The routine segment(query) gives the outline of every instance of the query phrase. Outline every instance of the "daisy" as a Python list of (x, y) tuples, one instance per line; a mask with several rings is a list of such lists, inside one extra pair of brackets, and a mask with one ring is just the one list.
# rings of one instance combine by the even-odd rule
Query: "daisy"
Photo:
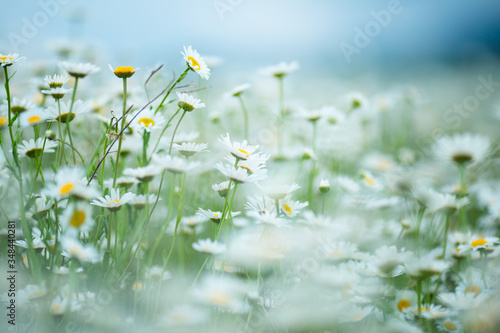
[(432, 148), (435, 157), (440, 160), (445, 161), (452, 161), (458, 164), (475, 164), (481, 162), (487, 155), (490, 149), (490, 141), (487, 137), (480, 135), (473, 135), (468, 133), (466, 134), (459, 134), (452, 136), (438, 138)]
[(119, 78), (129, 78), (135, 74), (136, 69), (135, 69), (131, 66), (121, 66), (115, 67), (117, 68), (113, 70), (113, 67), (110, 65), (108, 65), (110, 70)]
[(10, 54), (6, 55), (0, 54), (0, 63), (1, 67), (8, 67), (14, 64), (15, 63), (23, 61), (27, 58), (25, 57), (20, 57), (18, 53), (13, 53), (15, 54)]
[[(125, 189), (128, 189), (139, 182), (139, 180), (135, 177), (120, 177), (116, 179), (116, 185)], [(107, 187), (112, 187), (113, 183), (113, 179), (109, 179), (104, 181), (104, 186)]]
[(8, 125), (8, 114), (6, 112), (0, 111), (0, 128), (4, 127)]
[(289, 63), (283, 62), (282, 62), (276, 65), (270, 66), (267, 67), (261, 70), (261, 73), (265, 75), (272, 76), (279, 78), (280, 78), (286, 75), (295, 71), (299, 68), (299, 65), (297, 61), (294, 61)]
[(49, 76), (51, 75), (46, 75), (44, 79), (44, 80), (48, 86), (52, 89), (53, 88), (60, 88), (66, 83), (67, 83), (69, 79), (68, 76), (64, 75), (57, 75)]
[(469, 242), (468, 243), (460, 246), (457, 248), (461, 251), (466, 251), (470, 249), (470, 250), (475, 251), (487, 251), (489, 252), (494, 250), (496, 244), (500, 242), (498, 237), (482, 237), (475, 235), (469, 240)]
[(273, 184), (268, 186), (258, 185), (259, 189), (266, 195), (272, 199), (274, 200), (283, 199), (288, 195), (300, 188), (299, 184), (295, 184), (289, 185), (281, 185)]
[(210, 317), (209, 313), (204, 309), (200, 307), (187, 304), (181, 305), (176, 305), (173, 310), (168, 313), (164, 318), (162, 324), (166, 326), (177, 326), (192, 325), (201, 324), (207, 321)]
[(442, 260), (438, 260), (428, 257), (424, 257), (422, 258), (418, 258), (406, 263), (404, 267), (406, 274), (415, 279), (424, 279), (433, 275), (438, 275), (440, 274), (449, 268), (449, 264)]
[(265, 179), (267, 176), (267, 170), (263, 169), (258, 172), (251, 173), (247, 170), (243, 168), (234, 167), (233, 165), (225, 164), (218, 162), (214, 167), (222, 173), (222, 174), (236, 183), (242, 183), (253, 182)]
[(193, 111), (193, 110), (206, 107), (205, 103), (201, 103), (201, 100), (194, 97), (185, 93), (182, 93), (176, 92), (177, 97), (179, 101), (178, 102), (178, 107), (184, 109), (182, 110), (190, 112)]
[(192, 156), (197, 153), (202, 152), (209, 152), (209, 151), (205, 149), (209, 146), (205, 143), (196, 144), (198, 143), (188, 142), (184, 142), (180, 144), (173, 144), (173, 149), (177, 151), (182, 155), (186, 157), (188, 157)]
[(328, 193), (330, 190), (330, 184), (328, 180), (326, 179), (322, 179), (324, 180), (321, 180), (319, 185), (319, 189), (321, 193)]
[(82, 182), (82, 180), (85, 176), (85, 171), (79, 167), (63, 167), (58, 170), (55, 176), (55, 184), (48, 184), (44, 192), (48, 196), (52, 198), (60, 199), (68, 197), (72, 195), (87, 200), (95, 196), (95, 192), (94, 188), (85, 186)]
[(181, 222), (184, 225), (190, 227), (195, 227), (206, 222), (208, 220), (206, 216), (200, 215), (194, 215), (192, 216), (188, 216), (182, 217)]
[(204, 79), (208, 80), (210, 76), (210, 70), (207, 65), (203, 58), (199, 54), (199, 53), (190, 46), (186, 48), (184, 45), (184, 52), (181, 52), (189, 68), (198, 74)]
[[(215, 223), (219, 223), (221, 218), (222, 218), (222, 212), (218, 211), (213, 211), (209, 209), (206, 210), (199, 208), (197, 212), (197, 215), (199, 215), (209, 219), (213, 222)], [(240, 215), (240, 212), (231, 212), (231, 217), (234, 217)]]
[(361, 189), (358, 183), (357, 183), (352, 179), (348, 177), (344, 176), (338, 176), (335, 181), (337, 185), (345, 191), (351, 193), (358, 193)]
[(161, 169), (156, 165), (155, 164), (151, 164), (144, 167), (132, 168), (126, 168), (123, 172), (123, 174), (127, 176), (136, 178), (139, 181), (144, 183), (149, 182), (157, 175), (161, 173)]
[(41, 93), (47, 95), (51, 95), (55, 100), (59, 100), (63, 98), (66, 94), (70, 93), (74, 90), (70, 88), (56, 87), (54, 88), (53, 88), (41, 90)]
[(323, 121), (330, 125), (339, 125), (343, 123), (344, 123), (346, 117), (344, 112), (343, 112), (332, 106), (325, 106), (321, 108), (319, 112), (321, 113)]
[(273, 210), (269, 210), (261, 212), (251, 211), (248, 212), (247, 215), (249, 218), (253, 218), (257, 224), (267, 224), (272, 225), (276, 227), (279, 227), (288, 225), (289, 221), (280, 217), (277, 216), (276, 211), (274, 208)]
[(423, 306), (421, 308), (414, 311), (415, 316), (417, 316), (421, 317), (425, 319), (439, 319), (447, 317), (449, 312), (444, 308), (441, 306), (432, 304), (427, 307)]
[(249, 199), (245, 205), (245, 209), (249, 212), (256, 212), (254, 213), (262, 214), (268, 212), (274, 213), (276, 216), (276, 201), (267, 196), (258, 196), (250, 198)]
[(225, 245), (216, 241), (212, 241), (211, 239), (207, 238), (208, 239), (199, 240), (196, 242), (192, 244), (192, 246), (196, 251), (211, 254), (219, 254), (223, 253), (226, 249)]
[(226, 197), (228, 194), (230, 189), (229, 186), (230, 182), (231, 184), (231, 189), (234, 188), (234, 183), (229, 181), (225, 181), (217, 184), (214, 184), (211, 186), (214, 191), (218, 193), (220, 197)]
[(18, 152), (19, 156), (27, 156), (31, 158), (37, 158), (41, 156), (43, 152), (48, 153), (52, 153), (56, 150), (53, 149), (59, 145), (55, 142), (48, 140), (43, 139), (45, 138), (38, 138), (36, 141), (32, 139), (28, 141), (23, 140), (21, 144), (19, 144), (18, 148)]
[[(150, 204), (156, 202), (157, 196), (153, 194), (145, 195), (147, 194), (141, 195), (134, 194), (132, 198), (128, 203), (129, 204), (133, 206), (135, 208), (139, 210), (143, 209), (146, 205), (146, 204)], [(163, 199), (159, 198), (159, 201)]]
[(99, 197), (91, 201), (92, 205), (100, 206), (108, 209), (112, 212), (118, 211), (122, 206), (130, 201), (133, 197), (133, 193), (128, 192), (121, 196), (120, 195), (120, 189), (116, 188), (110, 188), (110, 194), (106, 195), (103, 197)]
[(396, 297), (393, 305), (397, 311), (404, 314), (413, 312), (417, 309), (418, 305), (418, 298), (416, 292), (408, 290), (397, 290)]
[(35, 204), (31, 207), (30, 211), (32, 215), (31, 216), (32, 218), (37, 219), (45, 217), (48, 212), (52, 207), (54, 203), (53, 200), (47, 198), (45, 194), (42, 193), (39, 197), (35, 199)]
[(246, 160), (257, 150), (259, 146), (255, 146), (249, 145), (245, 139), (242, 143), (235, 142), (231, 142), (230, 137), (228, 132), (225, 138), (223, 135), (221, 140), (221, 138), (218, 139), (233, 156), (241, 160)]
[(298, 214), (299, 214), (301, 209), (307, 206), (308, 206), (308, 202), (303, 202), (295, 201), (291, 199), (291, 195), (287, 195), (284, 199), (280, 200), (280, 212), (285, 215), (289, 217), (294, 217)]
[(49, 118), (46, 112), (45, 112), (40, 108), (34, 108), (26, 112), (21, 113), (20, 117), (19, 118), (21, 127), (25, 128), (25, 127), (38, 125), (38, 124), (42, 123)]
[(134, 130), (139, 131), (145, 131), (150, 132), (154, 130), (162, 129), (165, 122), (165, 118), (160, 114), (156, 114), (151, 110), (143, 110), (138, 114), (130, 116), (131, 126)]
[(431, 197), (430, 201), (428, 203), (428, 209), (432, 212), (442, 212), (448, 215), (452, 214), (459, 209), (469, 204), (470, 202), (468, 198), (464, 197), (459, 199), (455, 196), (450, 194), (440, 193), (433, 191), (428, 192)]
[[(15, 97), (11, 99), (11, 112), (15, 114), (21, 114), (35, 107), (35, 105), (29, 101), (25, 99), (19, 99)], [(7, 108), (8, 104), (6, 102), (3, 106), (3, 108)]]
[(215, 306), (234, 313), (248, 312), (249, 308), (245, 300), (248, 290), (244, 282), (226, 275), (221, 277), (217, 276), (211, 276), (207, 277), (201, 282), (200, 286), (193, 291), (194, 298), (205, 304)]
[(66, 209), (61, 218), (62, 225), (64, 230), (69, 231), (69, 230), (81, 232), (85, 232), (90, 231), (94, 224), (94, 221), (92, 217), (92, 207), (85, 203), (81, 202), (77, 202), (76, 204), (72, 205)]
[(186, 159), (175, 156), (167, 155), (152, 155), (152, 164), (154, 164), (163, 170), (166, 170), (172, 173), (176, 174), (180, 174), (192, 171), (192, 170), (197, 168), (200, 164), (197, 162), (190, 162)]
[(236, 87), (231, 91), (230, 90), (229, 95), (236, 97), (240, 96), (242, 93), (252, 87), (251, 86), (249, 83), (245, 83), (245, 84), (240, 85)]
[(45, 110), (50, 118), (49, 122), (50, 121), (58, 121), (62, 123), (70, 122), (76, 117), (80, 115), (89, 111), (89, 105), (81, 100), (77, 100), (73, 105), (71, 112), (69, 112), (71, 107), (71, 102), (66, 103), (61, 101), (60, 104), (60, 113), (59, 108), (57, 105), (47, 107)]
[(405, 264), (408, 260), (412, 258), (413, 254), (412, 252), (407, 251), (403, 248), (399, 249), (394, 245), (388, 247), (384, 245), (375, 251), (375, 257), (372, 259), (373, 265), (385, 273), (390, 273), (398, 266)]
[(59, 67), (70, 75), (76, 78), (83, 78), (90, 74), (92, 74), (96, 73), (100, 71), (100, 68), (90, 63), (72, 63), (65, 61), (59, 63)]
[(90, 245), (83, 245), (80, 241), (69, 235), (65, 235), (60, 239), (62, 250), (63, 250), (62, 255), (71, 258), (75, 258), (82, 262), (87, 262), (96, 263), (101, 261), (99, 254), (95, 248)]

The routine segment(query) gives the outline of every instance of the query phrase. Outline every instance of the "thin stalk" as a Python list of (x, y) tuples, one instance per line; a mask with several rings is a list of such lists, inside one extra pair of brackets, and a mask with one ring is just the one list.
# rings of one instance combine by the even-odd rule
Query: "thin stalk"
[(171, 153), (172, 148), (175, 136), (175, 135), (182, 120), (187, 112), (185, 109), (181, 116), (176, 126), (172, 135), (172, 139), (171, 140), (168, 154), (170, 155)]
[(72, 138), (71, 134), (70, 125), (70, 119), (72, 112), (75, 100), (76, 93), (78, 85), (79, 78), (75, 76), (75, 82), (73, 90), (71, 102), (69, 111), (66, 117), (66, 123), (68, 135), (72, 149), (73, 163), (76, 164), (75, 149)]
[(449, 225), (450, 221), (450, 214), (447, 214), (446, 217), (446, 221), (444, 235), (444, 240), (443, 251), (442, 258), (444, 259), (445, 257), (447, 245), (447, 241)]
[(59, 142), (60, 146), (58, 152), (58, 157), (57, 162), (58, 160), (58, 166), (61, 166), (62, 162), (62, 157), (64, 154), (64, 146), (62, 133), (61, 128), (61, 114), (60, 99), (57, 99), (58, 109), (58, 115), (59, 113), (57, 120), (59, 136)]
[(185, 77), (190, 69), (190, 67), (187, 67), (184, 71), (169, 89), (166, 94), (157, 108), (156, 107), (155, 114), (156, 114), (163, 105), (166, 100), (171, 92), (179, 82), (181, 82)]
[(241, 95), (238, 95), (238, 97), (244, 117), (244, 137), (247, 141), (249, 139), (248, 132), (248, 113), (242, 98)]
[(281, 129), (284, 119), (284, 97), (283, 82), (283, 78), (282, 76), (278, 77), (279, 87), (279, 121), (277, 135), (278, 153), (280, 157), (282, 154), (282, 141), (280, 137), (280, 133)]
[(157, 149), (161, 138), (168, 127), (170, 127), (170, 124), (171, 122), (179, 112), (181, 108), (178, 108), (176, 112), (173, 115), (168, 121), (164, 128), (163, 129), (157, 141), (153, 150), (153, 153), (156, 152)]
[(125, 124), (126, 120), (126, 116), (125, 116), (127, 109), (126, 111), (127, 93), (127, 78), (123, 78), (123, 103), (121, 127), (119, 134), (119, 140), (117, 154), (115, 166), (115, 169), (113, 181), (113, 189), (116, 185), (116, 181), (118, 173), (119, 167), (119, 162), (122, 143), (123, 136), (122, 134)]
[(420, 228), (422, 219), (425, 211), (425, 207), (421, 205), (419, 209), (417, 217), (416, 236), (417, 250), (417, 254), (421, 253), (420, 252)]

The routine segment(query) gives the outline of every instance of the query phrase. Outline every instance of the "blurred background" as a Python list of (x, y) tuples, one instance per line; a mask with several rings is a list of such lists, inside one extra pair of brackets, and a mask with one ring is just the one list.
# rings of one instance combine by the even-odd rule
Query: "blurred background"
[(298, 60), (302, 68), (340, 75), (353, 75), (367, 70), (392, 71), (407, 70), (432, 65), (459, 66), (496, 61), (500, 53), (500, 2), (489, 0), (413, 0), (387, 1), (361, 0), (355, 1), (321, 0), (306, 1), (292, 0), (201, 0), (179, 1), (149, 0), (141, 2), (126, 0), (99, 1), (95, 0), (77, 1), (67, 0), (9, 1), (0, 22), (0, 53), (18, 52), (31, 59), (49, 59), (53, 54), (52, 49), (68, 41), (82, 43), (82, 53), (89, 45), (97, 50), (96, 61), (100, 64), (130, 65), (141, 67), (164, 63), (169, 67), (182, 67), (179, 55), (183, 45), (192, 45), (203, 55), (213, 55), (221, 58), (227, 71), (240, 73), (282, 61)]

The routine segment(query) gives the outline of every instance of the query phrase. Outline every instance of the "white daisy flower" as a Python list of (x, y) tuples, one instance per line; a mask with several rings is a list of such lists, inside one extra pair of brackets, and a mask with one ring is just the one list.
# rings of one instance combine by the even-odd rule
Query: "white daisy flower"
[[(219, 223), (222, 217), (222, 212), (218, 211), (213, 211), (209, 209), (205, 210), (201, 208), (199, 208), (196, 214), (204, 217), (209, 219), (213, 222), (215, 223)], [(240, 215), (240, 212), (231, 212), (231, 217), (234, 217)]]
[(416, 292), (409, 290), (398, 290), (396, 293), (396, 297), (393, 304), (394, 308), (399, 312), (403, 314), (408, 314), (414, 312), (418, 307), (418, 301), (417, 303), (418, 298)]
[[(141, 195), (133, 194), (133, 195), (132, 199), (127, 203), (133, 206), (133, 207), (139, 210), (143, 209), (146, 205), (147, 204), (152, 204), (156, 202), (157, 196), (153, 194), (145, 195), (147, 194)], [(159, 201), (163, 200), (159, 197)]]
[(201, 324), (207, 321), (210, 317), (209, 313), (205, 309), (200, 307), (187, 304), (181, 305), (176, 305), (173, 310), (164, 316), (160, 325), (163, 326), (183, 326), (187, 325), (191, 326), (194, 325)]
[(139, 68), (135, 69), (131, 66), (119, 66), (114, 69), (113, 68), (109, 63), (108, 65), (109, 69), (119, 78), (128, 78), (132, 77)]
[(208, 239), (199, 240), (196, 242), (192, 244), (192, 246), (196, 251), (211, 254), (219, 254), (223, 253), (226, 249), (225, 245), (216, 241), (212, 241), (211, 239), (207, 238)]
[(113, 212), (119, 210), (122, 206), (130, 201), (133, 197), (133, 193), (128, 192), (121, 196), (120, 195), (120, 188), (110, 188), (110, 194), (106, 195), (103, 197), (99, 197), (91, 201), (92, 205), (100, 206), (108, 209)]
[(210, 276), (202, 280), (199, 286), (192, 292), (195, 299), (196, 299), (205, 304), (214, 306), (236, 313), (248, 312), (249, 307), (246, 301), (246, 296), (248, 292), (248, 288), (245, 283), (235, 278), (227, 276)]
[(158, 114), (154, 114), (153, 110), (143, 110), (136, 116), (134, 115), (130, 116), (131, 126), (134, 130), (139, 131), (143, 130), (149, 132), (155, 130), (162, 129), (165, 123), (165, 119), (162, 115)]
[(26, 112), (21, 113), (20, 117), (19, 118), (21, 127), (25, 128), (25, 127), (38, 125), (38, 124), (42, 123), (49, 118), (49, 117), (46, 112), (45, 112), (40, 108), (34, 108)]
[(419, 316), (425, 319), (441, 319), (447, 317), (449, 313), (446, 309), (441, 306), (432, 304), (428, 306), (422, 306), (419, 312), (419, 309), (414, 310), (414, 314), (418, 317)]
[(157, 165), (153, 164), (148, 165), (144, 167), (132, 168), (126, 168), (123, 172), (124, 175), (131, 177), (133, 177), (142, 182), (148, 182), (152, 180), (155, 176), (160, 174), (161, 170)]
[(191, 95), (181, 92), (176, 92), (177, 97), (179, 101), (178, 102), (178, 107), (184, 109), (182, 110), (187, 111), (189, 112), (194, 110), (197, 109), (206, 107), (205, 103), (201, 103), (201, 100), (196, 98)]
[(500, 243), (500, 242), (498, 237), (482, 237), (475, 235), (471, 237), (471, 238), (468, 243), (460, 246), (459, 247), (460, 251), (465, 251), (470, 249), (474, 251), (481, 251), (479, 250), (488, 251), (493, 251), (495, 247), (496, 244)]
[(254, 212), (260, 214), (268, 212), (274, 213), (276, 216), (276, 201), (271, 199), (270, 197), (263, 195), (265, 196), (257, 196), (249, 198), (245, 205), (245, 209), (249, 212)]
[(52, 76), (48, 75), (45, 76), (44, 80), (49, 87), (52, 88), (58, 88), (62, 87), (65, 83), (67, 83), (69, 79), (68, 76), (64, 75), (57, 75), (57, 74)]
[(201, 144), (190, 142), (184, 142), (180, 144), (173, 144), (173, 149), (177, 151), (182, 155), (188, 157), (200, 152), (210, 152), (207, 150), (208, 144), (204, 143), (199, 143)]
[[(19, 99), (15, 97), (11, 99), (11, 112), (15, 114), (21, 114), (34, 108), (35, 106), (34, 104), (26, 99)], [(8, 106), (8, 104), (6, 100), (4, 104), (2, 104), (2, 108), (3, 110), (7, 110)]]
[(83, 245), (80, 241), (69, 235), (65, 235), (60, 239), (62, 250), (63, 250), (62, 255), (71, 258), (75, 258), (84, 263), (88, 262), (92, 263), (96, 263), (101, 261), (98, 251), (91, 245)]
[(218, 139), (232, 155), (236, 158), (243, 160), (247, 159), (258, 149), (258, 145), (255, 146), (249, 145), (245, 139), (242, 143), (236, 142), (231, 142), (230, 136), (228, 132), (225, 138), (223, 135), (221, 140), (221, 138)]
[(236, 97), (241, 95), (242, 93), (252, 87), (251, 86), (249, 83), (245, 83), (245, 84), (240, 85), (236, 87), (228, 93), (230, 95)]
[(90, 231), (94, 224), (94, 221), (92, 217), (92, 207), (85, 203), (81, 202), (77, 202), (76, 204), (71, 205), (66, 209), (61, 218), (62, 226), (65, 231), (69, 231), (69, 230), (81, 232), (85, 232)]
[(184, 225), (190, 227), (195, 227), (206, 222), (207, 222), (208, 218), (206, 216), (202, 215), (195, 215), (191, 216), (186, 216), (182, 217), (181, 222)]
[(195, 169), (199, 166), (199, 162), (191, 162), (183, 158), (175, 156), (167, 155), (158, 155), (156, 154), (152, 156), (152, 164), (156, 165), (163, 170), (166, 170), (175, 174), (180, 174), (184, 173), (189, 172)]
[(281, 199), (279, 203), (280, 205), (280, 212), (285, 215), (289, 217), (294, 217), (298, 214), (299, 214), (301, 209), (307, 206), (308, 206), (308, 202), (303, 202), (295, 201), (291, 199), (291, 195), (287, 195), (284, 199)]
[(79, 198), (86, 200), (90, 199), (96, 196), (97, 194), (96, 190), (92, 187), (88, 187), (81, 181), (85, 179), (85, 171), (79, 167), (62, 167), (57, 172), (55, 176), (55, 184), (47, 184), (43, 192), (48, 196), (52, 198), (59, 199), (65, 198), (72, 195)]
[(283, 199), (288, 195), (300, 188), (299, 184), (295, 184), (289, 185), (283, 185), (273, 184), (266, 186), (264, 186), (260, 184), (258, 184), (259, 189), (267, 196), (274, 200)]
[[(31, 139), (28, 141), (23, 140), (21, 144), (18, 145), (18, 152), (19, 156), (27, 156), (31, 158), (37, 158), (41, 156), (43, 152), (48, 153), (52, 153), (56, 150), (53, 149), (59, 145), (57, 143), (49, 140), (45, 140), (44, 138), (38, 138), (37, 140)], [(44, 140), (45, 142), (45, 148), (44, 145)]]
[(190, 68), (192, 70), (198, 74), (204, 79), (208, 80), (210, 76), (210, 69), (207, 65), (203, 58), (199, 54), (199, 53), (190, 46), (188, 47), (184, 46), (184, 52), (181, 52), (187, 64)]
[(27, 58), (25, 57), (20, 57), (18, 53), (13, 53), (15, 54), (8, 54), (6, 55), (0, 54), (0, 63), (1, 67), (8, 67), (14, 64), (15, 63), (23, 61)]
[(45, 110), (50, 118), (49, 121), (58, 121), (62, 123), (66, 123), (67, 121), (71, 122), (74, 118), (80, 115), (89, 111), (89, 105), (81, 100), (77, 100), (73, 105), (73, 107), (70, 114), (71, 102), (66, 103), (62, 101), (60, 103), (60, 115), (59, 113), (59, 109), (57, 105), (49, 106)]
[(73, 63), (65, 61), (59, 63), (59, 67), (70, 75), (76, 78), (83, 78), (90, 74), (92, 74), (96, 73), (100, 71), (100, 68), (90, 63)]
[(466, 134), (459, 134), (452, 136), (438, 138), (432, 148), (435, 157), (440, 160), (449, 162), (450, 161), (458, 163), (473, 164), (481, 162), (487, 155), (490, 149), (490, 141), (487, 137), (480, 135), (473, 135), (468, 133)]
[(265, 179), (267, 176), (267, 170), (263, 169), (256, 172), (250, 174), (248, 170), (243, 168), (235, 167), (235, 166), (218, 162), (215, 166), (216, 169), (220, 171), (223, 175), (232, 180), (236, 183), (243, 183), (254, 182)]
[(62, 99), (65, 95), (70, 93), (74, 90), (71, 88), (70, 88), (57, 87), (53, 88), (41, 90), (41, 93), (46, 95), (50, 95), (56, 100)]
[(214, 184), (211, 186), (213, 190), (217, 192), (221, 197), (226, 197), (230, 189), (229, 186), (230, 182), (231, 184), (231, 189), (234, 188), (234, 183), (229, 181), (225, 181), (217, 184)]
[(321, 180), (319, 185), (319, 189), (321, 193), (328, 193), (330, 190), (330, 184), (328, 180), (326, 179), (322, 179), (324, 180)]
[(442, 212), (445, 214), (452, 214), (459, 209), (471, 203), (467, 197), (458, 198), (454, 195), (445, 193), (439, 193), (431, 190), (428, 193), (431, 197), (428, 203), (428, 207), (429, 211), (434, 212)]
[(294, 61), (289, 63), (283, 62), (282, 62), (276, 65), (266, 67), (260, 71), (261, 73), (262, 74), (275, 77), (280, 78), (299, 69), (299, 65), (297, 61)]
[(36, 219), (45, 217), (48, 212), (52, 207), (54, 203), (52, 199), (48, 199), (46, 195), (42, 193), (39, 197), (35, 199), (35, 201), (34, 205), (30, 208), (31, 216), (32, 218)]
[[(139, 182), (139, 180), (135, 177), (120, 177), (116, 179), (116, 185), (125, 189), (128, 189)], [(104, 186), (107, 187), (112, 187), (113, 185), (113, 180), (112, 178), (104, 181)]]
[(349, 193), (358, 193), (361, 189), (358, 183), (357, 183), (352, 179), (348, 177), (344, 176), (338, 176), (335, 181), (337, 185), (345, 191)]

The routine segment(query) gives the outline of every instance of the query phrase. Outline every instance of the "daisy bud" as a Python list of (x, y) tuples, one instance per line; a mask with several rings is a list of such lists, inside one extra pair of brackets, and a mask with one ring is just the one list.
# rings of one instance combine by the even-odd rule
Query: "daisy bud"
[(117, 67), (114, 71), (111, 66), (111, 64), (109, 67), (118, 78), (129, 78), (135, 74), (135, 69), (131, 66), (121, 66)]
[(49, 140), (54, 140), (56, 138), (56, 134), (55, 132), (51, 130), (47, 130), (45, 133), (45, 137)]
[(329, 192), (331, 188), (328, 180), (326, 179), (322, 180), (321, 181), (319, 187), (320, 192), (323, 193), (327, 193)]

